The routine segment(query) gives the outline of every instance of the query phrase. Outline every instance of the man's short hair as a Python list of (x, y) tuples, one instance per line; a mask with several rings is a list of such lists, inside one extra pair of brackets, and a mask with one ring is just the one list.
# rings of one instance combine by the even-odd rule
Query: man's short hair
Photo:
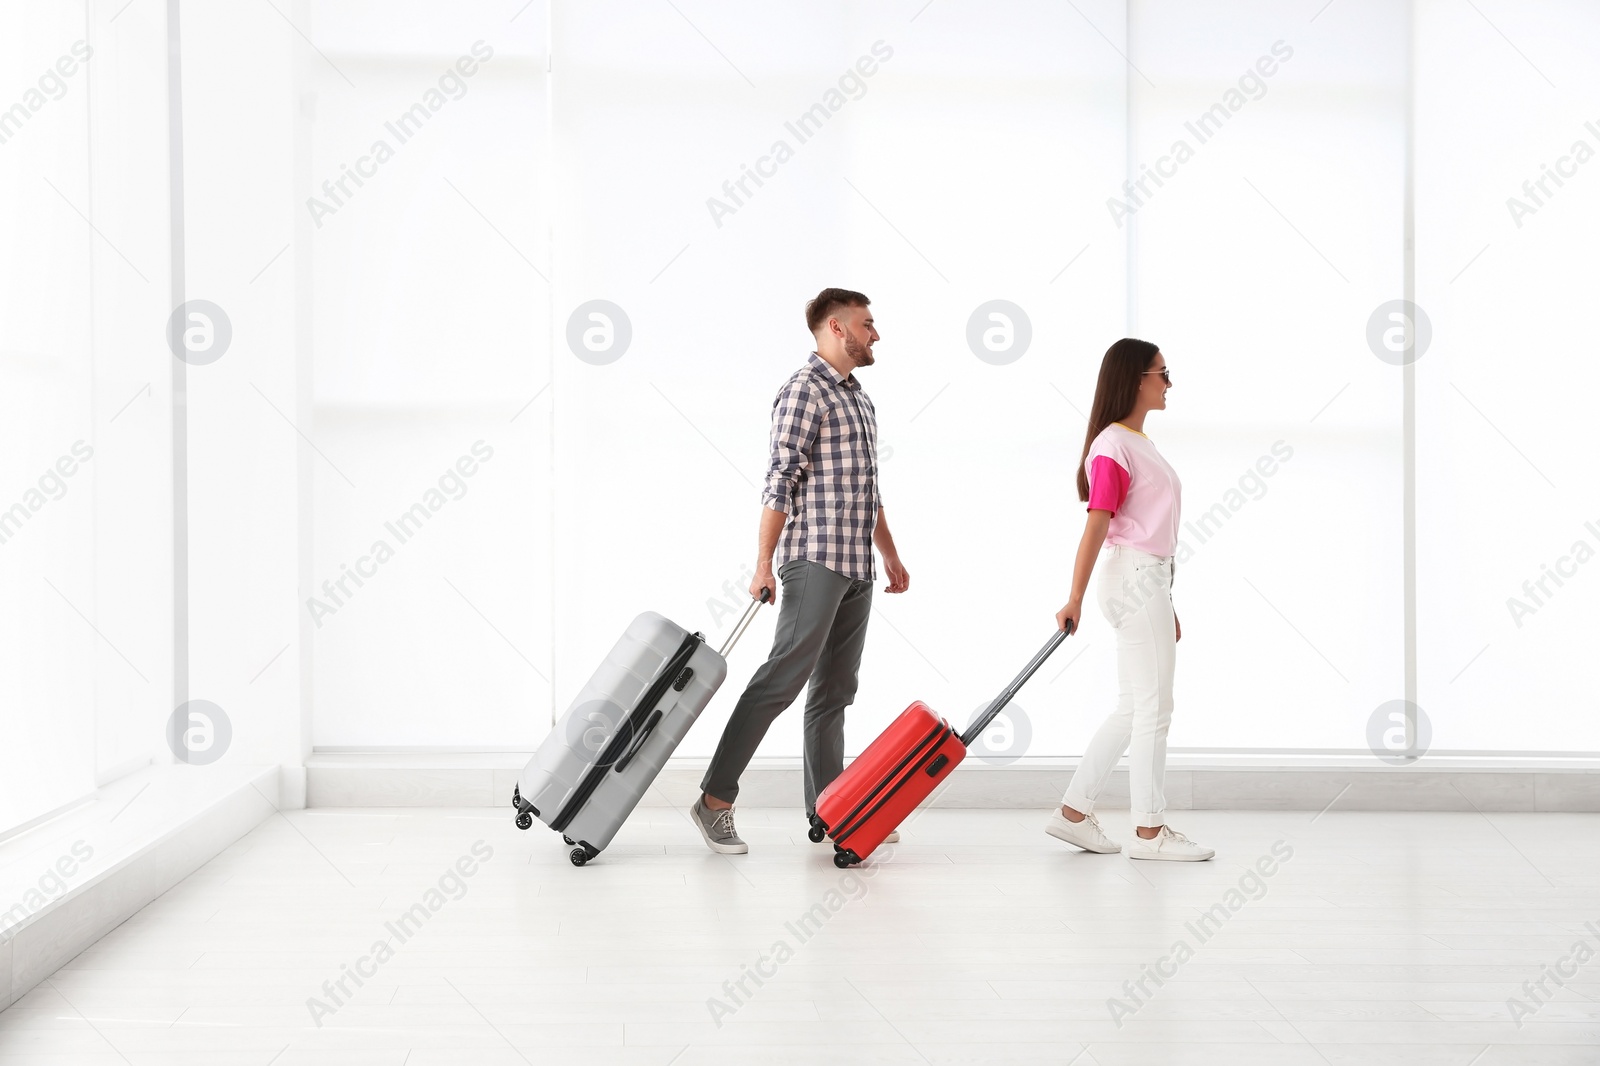
[(824, 288), (817, 296), (807, 303), (805, 310), (807, 327), (814, 335), (830, 317), (840, 308), (849, 306), (858, 307), (870, 307), (870, 300), (860, 292), (839, 288)]

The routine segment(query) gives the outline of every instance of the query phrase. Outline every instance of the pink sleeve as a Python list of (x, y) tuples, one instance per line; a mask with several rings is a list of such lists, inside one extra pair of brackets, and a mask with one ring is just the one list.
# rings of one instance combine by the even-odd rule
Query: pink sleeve
[(1127, 495), (1129, 480), (1128, 472), (1114, 460), (1105, 455), (1098, 455), (1093, 458), (1088, 476), (1090, 491), (1086, 509), (1102, 509), (1115, 514), (1121, 507)]

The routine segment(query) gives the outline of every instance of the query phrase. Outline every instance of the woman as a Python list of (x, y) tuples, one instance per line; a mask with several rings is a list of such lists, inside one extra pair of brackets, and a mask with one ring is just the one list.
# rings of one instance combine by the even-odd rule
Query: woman
[(1112, 344), (1103, 357), (1077, 480), (1078, 496), (1088, 504), (1088, 518), (1076, 557), (1071, 598), (1055, 617), (1059, 628), (1078, 627), (1090, 575), (1104, 546), (1104, 561), (1097, 589), (1098, 606), (1116, 634), (1119, 687), (1118, 706), (1096, 732), (1045, 832), (1092, 853), (1116, 853), (1122, 846), (1107, 837), (1092, 811), (1123, 751), (1128, 750), (1131, 810), (1137, 836), (1128, 845), (1129, 858), (1192, 861), (1208, 860), (1215, 854), (1165, 825), (1164, 774), (1167, 734), (1171, 719), (1175, 648), (1182, 632), (1169, 595), (1180, 516), (1180, 481), (1143, 431), (1147, 412), (1165, 409), (1170, 380), (1164, 357), (1155, 344), (1127, 337)]

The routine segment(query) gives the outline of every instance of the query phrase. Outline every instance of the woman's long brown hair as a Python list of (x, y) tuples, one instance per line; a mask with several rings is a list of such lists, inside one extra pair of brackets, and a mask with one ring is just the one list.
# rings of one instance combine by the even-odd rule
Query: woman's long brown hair
[(1159, 347), (1149, 342), (1133, 338), (1124, 338), (1112, 343), (1103, 357), (1076, 479), (1080, 500), (1086, 502), (1089, 498), (1089, 483), (1084, 465), (1092, 442), (1107, 426), (1126, 417), (1132, 412), (1142, 380), (1143, 373), (1149, 369), (1159, 351)]

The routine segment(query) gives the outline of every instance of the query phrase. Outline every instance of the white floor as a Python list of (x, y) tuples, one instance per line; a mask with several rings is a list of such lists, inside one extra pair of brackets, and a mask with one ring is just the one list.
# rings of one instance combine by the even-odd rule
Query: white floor
[[(586, 869), (572, 868), (558, 838), (541, 827), (518, 833), (508, 810), (307, 810), (276, 816), (0, 1015), (0, 1064), (256, 1066), (570, 1063), (689, 1064), (1004, 1063), (1487, 1066), (1600, 1063), (1600, 814), (1341, 813), (1186, 811), (1173, 824), (1219, 850), (1210, 864), (1145, 863), (1075, 852), (1041, 834), (1042, 811), (930, 810), (913, 819), (900, 846), (853, 874), (833, 867), (830, 846), (807, 843), (796, 811), (741, 810), (739, 823), (753, 850), (742, 858), (710, 855), (681, 813), (642, 809), (611, 848)], [(1540, 1003), (1521, 987), (1558, 963), (1577, 974)], [(438, 907), (404, 942), (384, 927), (416, 903)], [(1144, 973), (1182, 940), (1192, 953), (1160, 987)], [(360, 964), (371, 976), (323, 990), (386, 938), (393, 957)], [(463, 856), (473, 875), (426, 895)], [(1209, 936), (1190, 927), (1212, 905), (1221, 905)], [(1127, 835), (1126, 812), (1106, 812), (1113, 835)], [(1561, 963), (1581, 938), (1596, 958)], [(1507, 1009), (1513, 996), (1533, 1011), (1517, 1025)], [(313, 1022), (311, 996), (332, 1011)]]

